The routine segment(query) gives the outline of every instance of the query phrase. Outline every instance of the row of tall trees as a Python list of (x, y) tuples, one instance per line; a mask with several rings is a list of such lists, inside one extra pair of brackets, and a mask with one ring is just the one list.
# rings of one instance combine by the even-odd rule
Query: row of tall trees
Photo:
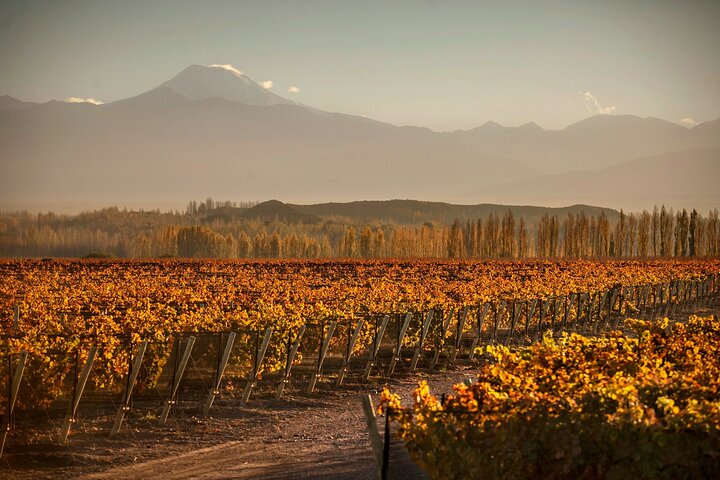
[(716, 256), (720, 254), (720, 225), (717, 208), (704, 217), (694, 210), (671, 211), (661, 207), (649, 212), (626, 214), (622, 210), (617, 218), (612, 220), (605, 215), (569, 214), (562, 218), (546, 214), (533, 224), (527, 224), (523, 218), (516, 218), (510, 210), (502, 214), (492, 213), (485, 218), (466, 222), (455, 221), (450, 225), (427, 223), (416, 225), (375, 224), (365, 225), (331, 222), (308, 224), (244, 220), (199, 222), (194, 216), (141, 212), (105, 211), (62, 219), (50, 215), (10, 214), (0, 215), (0, 256), (57, 256), (78, 257), (90, 254), (106, 254), (119, 257), (144, 258), (167, 256), (223, 258), (371, 258), (394, 257), (443, 258), (595, 258)]

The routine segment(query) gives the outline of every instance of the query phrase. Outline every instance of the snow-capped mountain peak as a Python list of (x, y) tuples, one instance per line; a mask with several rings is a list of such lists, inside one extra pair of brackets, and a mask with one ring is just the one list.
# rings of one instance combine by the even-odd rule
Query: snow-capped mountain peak
[(231, 65), (214, 64), (209, 66), (201, 65), (191, 65), (173, 78), (159, 86), (169, 88), (181, 95), (191, 100), (202, 100), (210, 98), (219, 98), (248, 105), (265, 106), (284, 104), (296, 105), (296, 103), (275, 94), (257, 84), (254, 80)]

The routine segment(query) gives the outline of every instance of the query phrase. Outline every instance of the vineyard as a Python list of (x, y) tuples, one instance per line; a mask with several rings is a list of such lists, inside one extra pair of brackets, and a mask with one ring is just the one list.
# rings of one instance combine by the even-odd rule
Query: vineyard
[(627, 336), (617, 332), (604, 337), (588, 338), (573, 334), (557, 340), (547, 338), (534, 346), (512, 351), (502, 346), (484, 348), (490, 362), (480, 369), (476, 383), (454, 385), (454, 393), (439, 400), (431, 394), (427, 382), (422, 382), (416, 390), (412, 407), (403, 409), (400, 397), (385, 389), (382, 395), (382, 408), (399, 423), (404, 440), (418, 462), (427, 468), (433, 478), (591, 478), (713, 478), (720, 469), (720, 326), (717, 317), (691, 317), (688, 322), (669, 325), (667, 319), (659, 322), (627, 320), (635, 335)]
[(0, 260), (1, 365), (7, 369), (6, 387), (0, 389), (6, 432), (11, 430), (16, 412), (45, 408), (63, 401), (68, 412), (58, 433), (61, 442), (66, 441), (81, 407), (85, 390), (106, 395), (118, 409), (109, 434), (117, 434), (131, 410), (133, 396), (154, 390), (162, 399), (161, 422), (168, 418), (183, 382), (206, 390), (202, 408), (207, 413), (220, 395), (237, 396), (244, 405), (260, 383), (271, 383), (278, 398), (289, 389), (304, 388), (308, 393), (342, 383), (347, 374), (361, 378), (452, 364), (461, 358), (472, 361), (479, 347), (489, 346), (484, 355), (502, 358), (503, 346), (518, 347), (562, 338), (563, 333), (574, 332), (589, 337), (621, 327), (625, 317), (650, 318), (665, 316), (684, 306), (717, 304), (720, 287), (720, 260), (669, 261), (480, 262), (468, 261), (195, 261)]

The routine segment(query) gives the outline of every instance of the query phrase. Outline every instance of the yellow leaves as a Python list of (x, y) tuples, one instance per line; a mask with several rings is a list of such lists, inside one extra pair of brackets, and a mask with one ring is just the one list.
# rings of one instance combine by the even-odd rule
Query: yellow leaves
[[(577, 292), (601, 292), (618, 283), (626, 285), (665, 282), (673, 278), (699, 277), (720, 271), (719, 261), (679, 262), (586, 262), (366, 261), (340, 262), (334, 261), (244, 262), (222, 261), (102, 262), (56, 261), (49, 264), (33, 261), (0, 260), (0, 318), (11, 318), (15, 303), (21, 303), (20, 330), (28, 334), (23, 338), (9, 341), (11, 351), (26, 349), (39, 356), (51, 350), (72, 353), (76, 347), (87, 347), (79, 338), (50, 342), (43, 333), (86, 334), (106, 345), (98, 359), (97, 370), (107, 373), (101, 381), (109, 385), (127, 371), (127, 333), (135, 344), (147, 339), (161, 346), (174, 332), (250, 330), (271, 326), (275, 329), (264, 367), (270, 370), (281, 364), (285, 349), (278, 346), (279, 332), (295, 331), (304, 323), (365, 317), (366, 322), (354, 350), (360, 352), (373, 341), (373, 319), (386, 313), (424, 312), (432, 308), (446, 313), (453, 307), (505, 300), (543, 298)], [(589, 385), (612, 377), (613, 370), (629, 376), (642, 374), (659, 384), (677, 381), (716, 387), (720, 373), (704, 360), (720, 356), (720, 348), (708, 348), (708, 341), (719, 329), (707, 320), (691, 319), (687, 326), (636, 321), (628, 323), (643, 332), (639, 341), (611, 337), (594, 341), (591, 349), (587, 340), (573, 335), (554, 340), (548, 331), (541, 344), (521, 353), (497, 346), (483, 350), (497, 366), (482, 373), (490, 386), (481, 392), (474, 386), (456, 398), (465, 408), (483, 410), (485, 401), (500, 409), (503, 402), (526, 400), (530, 403), (551, 398), (568, 398), (591, 391)], [(650, 341), (663, 333), (671, 339), (692, 334), (692, 344), (674, 343), (665, 360), (645, 364), (645, 357), (657, 353)], [(57, 376), (67, 365), (57, 359), (28, 375)], [(421, 390), (422, 403), (433, 409), (442, 409), (428, 390)], [(475, 328), (477, 312), (472, 309), (464, 328), (469, 332)], [(415, 343), (414, 323), (406, 337), (407, 346)], [(484, 322), (485, 336), (492, 326), (491, 310)], [(341, 348), (339, 343), (331, 343), (331, 349)], [(454, 318), (450, 332), (458, 324)]]
[[(496, 362), (482, 366), (478, 373), (478, 381), (472, 385), (458, 384), (441, 407), (431, 395), (427, 382), (421, 382), (416, 390), (412, 418), (402, 417), (402, 434), (411, 449), (444, 449), (452, 454), (468, 447), (464, 442), (469, 438), (492, 442), (495, 429), (508, 425), (545, 424), (551, 419), (581, 430), (586, 428), (591, 436), (601, 423), (602, 429), (623, 432), (633, 428), (651, 428), (653, 433), (699, 431), (720, 435), (720, 325), (713, 317), (703, 318), (694, 317), (682, 328), (673, 328), (672, 335), (667, 334), (668, 322), (635, 322), (644, 339), (640, 341), (615, 333), (609, 336), (589, 339), (570, 335), (558, 342), (550, 341), (514, 352), (495, 346), (484, 349)], [(555, 458), (561, 461), (571, 451), (578, 451), (579, 445), (552, 445)], [(696, 348), (705, 353), (702, 362), (694, 362)], [(550, 441), (554, 439), (523, 438), (523, 443)], [(438, 461), (443, 462), (447, 455), (438, 455)]]
[(656, 406), (666, 415), (672, 414), (677, 415), (680, 411), (680, 407), (676, 406), (674, 400), (670, 398), (665, 396), (660, 396), (656, 401)]
[(377, 408), (377, 414), (383, 414), (387, 411), (392, 412), (398, 412), (402, 410), (401, 400), (399, 395), (390, 392), (388, 388), (384, 387), (381, 393), (380, 399), (380, 403)]

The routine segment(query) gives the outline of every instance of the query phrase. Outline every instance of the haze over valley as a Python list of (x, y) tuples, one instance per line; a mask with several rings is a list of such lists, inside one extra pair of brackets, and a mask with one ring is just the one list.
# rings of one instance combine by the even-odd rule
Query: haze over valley
[(54, 202), (60, 209), (96, 205), (183, 205), (187, 199), (212, 195), (216, 198), (249, 199), (275, 198), (298, 203), (404, 198), (471, 204), (499, 203), (559, 206), (581, 203), (629, 209), (651, 208), (655, 204), (706, 209), (720, 204), (720, 119), (688, 127), (655, 118), (599, 114), (558, 130), (545, 130), (533, 122), (512, 128), (490, 122), (468, 131), (440, 132), (418, 127), (400, 127), (359, 116), (324, 111), (278, 96), (230, 66), (191, 65), (163, 84), (136, 96), (106, 104), (53, 101), (38, 104), (4, 96), (0, 101), (0, 139), (4, 175), (0, 179), (0, 201), (4, 207), (26, 208)]

